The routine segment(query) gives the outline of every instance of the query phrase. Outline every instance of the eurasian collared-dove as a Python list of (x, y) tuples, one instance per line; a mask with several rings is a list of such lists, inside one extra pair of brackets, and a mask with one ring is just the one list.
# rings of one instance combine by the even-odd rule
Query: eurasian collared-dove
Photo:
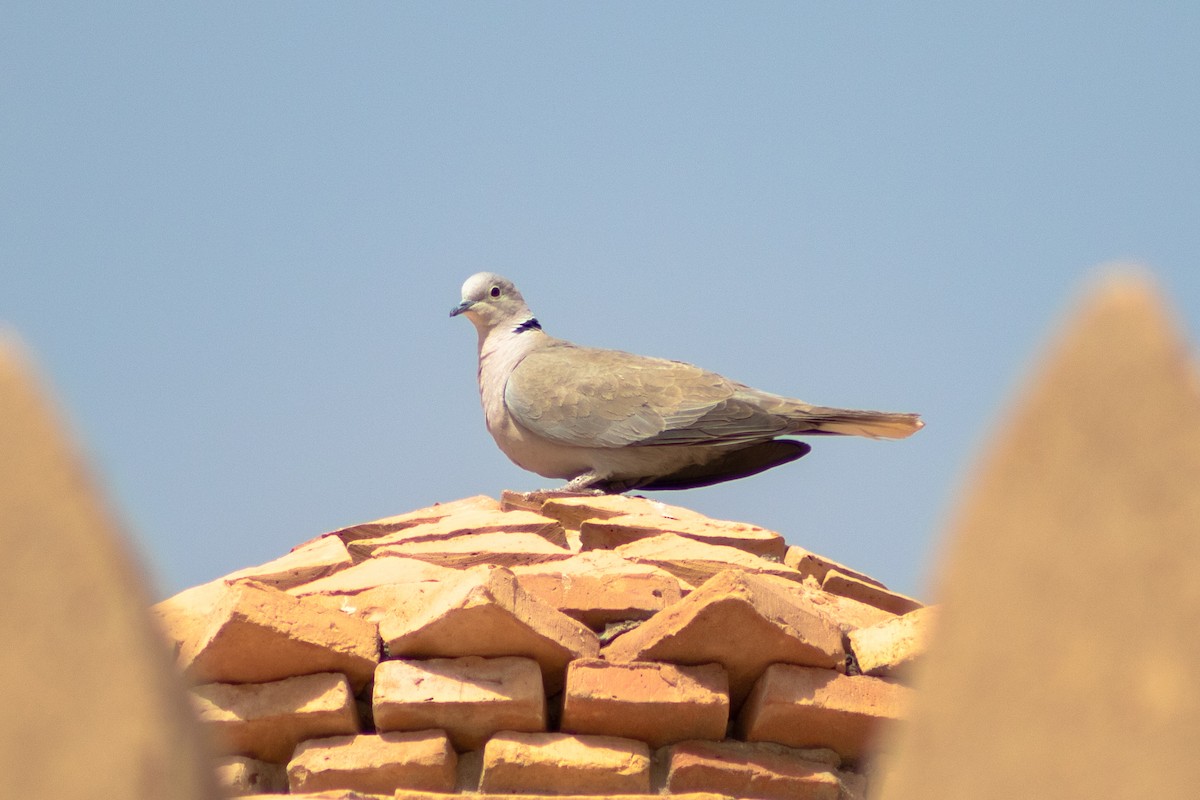
[(904, 439), (923, 426), (918, 415), (822, 407), (764, 392), (686, 363), (580, 346), (547, 335), (511, 281), (484, 271), (469, 278), (462, 287), (462, 302), (451, 310), (451, 316), (465, 314), (478, 330), (478, 379), (487, 428), (503, 452), (517, 465), (545, 477), (569, 479), (564, 490), (618, 492), (639, 488), (657, 490), (694, 488), (743, 477), (798, 459), (811, 449), (805, 442), (775, 438), (788, 435), (837, 434)]

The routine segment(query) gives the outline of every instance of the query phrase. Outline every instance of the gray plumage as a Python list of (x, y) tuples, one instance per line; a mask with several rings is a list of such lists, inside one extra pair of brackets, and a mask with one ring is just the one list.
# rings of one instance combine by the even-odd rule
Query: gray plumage
[(450, 312), (467, 316), (478, 330), (479, 384), (487, 427), (502, 451), (517, 465), (546, 477), (568, 479), (567, 489), (618, 492), (633, 489), (683, 489), (744, 477), (799, 458), (809, 451), (809, 444), (780, 436), (837, 434), (902, 439), (924, 426), (916, 414), (825, 408), (756, 389), (686, 363), (576, 345), (545, 334), (514, 284), (501, 276), (485, 272), (471, 276), (462, 287), (462, 302)]

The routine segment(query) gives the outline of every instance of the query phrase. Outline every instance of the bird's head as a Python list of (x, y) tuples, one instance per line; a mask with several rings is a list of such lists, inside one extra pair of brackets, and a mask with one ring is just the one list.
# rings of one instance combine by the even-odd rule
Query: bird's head
[(481, 272), (472, 276), (462, 285), (462, 301), (450, 311), (450, 316), (465, 315), (482, 334), (497, 328), (508, 328), (514, 330), (540, 327), (522, 296), (512, 282), (502, 276), (488, 272)]

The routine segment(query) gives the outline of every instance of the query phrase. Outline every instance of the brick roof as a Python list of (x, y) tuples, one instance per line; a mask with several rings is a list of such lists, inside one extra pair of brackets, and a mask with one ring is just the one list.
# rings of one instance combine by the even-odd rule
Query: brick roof
[(780, 534), (753, 525), (711, 519), (690, 510), (636, 497), (505, 493), (500, 499), (477, 496), (331, 531), (267, 563), (180, 593), (153, 608), (190, 683), (195, 707), (221, 753), (220, 776), (230, 791), (338, 796), (414, 797), (477, 791), (489, 797), (648, 795), (785, 798), (865, 797), (864, 760), (881, 729), (904, 713), (912, 691), (904, 683), (907, 668), (923, 650), (932, 610), (843, 565), (787, 543)]

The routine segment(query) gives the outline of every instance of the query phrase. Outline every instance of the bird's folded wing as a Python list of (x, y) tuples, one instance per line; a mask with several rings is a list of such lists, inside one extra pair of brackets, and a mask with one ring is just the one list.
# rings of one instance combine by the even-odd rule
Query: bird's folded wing
[(555, 342), (526, 356), (511, 374), (503, 393), (508, 411), (523, 426), (538, 435), (564, 444), (585, 447), (616, 447), (750, 442), (782, 433), (788, 426), (786, 419), (765, 410), (755, 400), (756, 391), (689, 364), (614, 351), (580, 347), (564, 342)]

